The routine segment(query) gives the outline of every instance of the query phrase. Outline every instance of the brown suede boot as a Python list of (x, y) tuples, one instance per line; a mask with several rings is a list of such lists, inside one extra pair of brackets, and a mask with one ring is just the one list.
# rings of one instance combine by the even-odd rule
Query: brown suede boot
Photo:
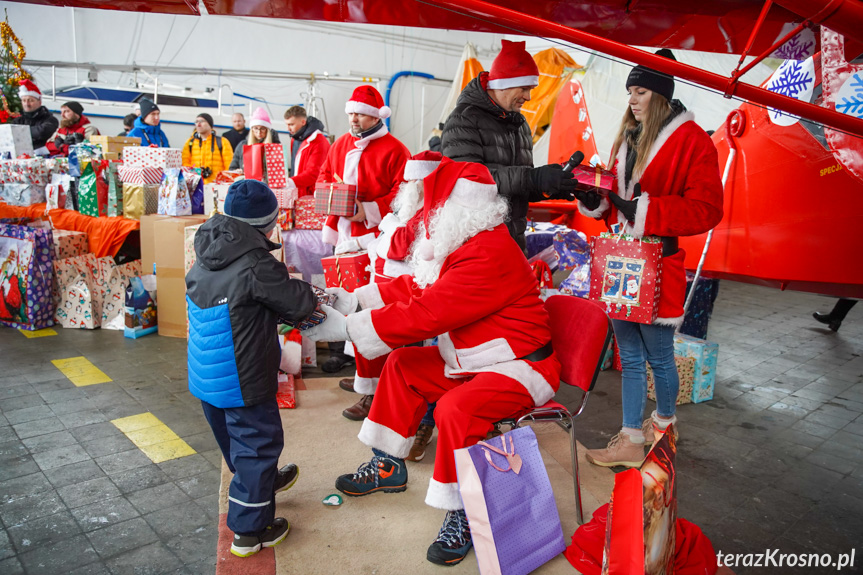
[(406, 458), (407, 460), (417, 462), (422, 460), (425, 454), (426, 448), (433, 434), (434, 426), (421, 424), (418, 429), (416, 434), (414, 443), (410, 450), (409, 454)]
[(368, 416), (374, 395), (364, 395), (357, 403), (343, 411), (343, 416), (354, 421), (362, 421)]

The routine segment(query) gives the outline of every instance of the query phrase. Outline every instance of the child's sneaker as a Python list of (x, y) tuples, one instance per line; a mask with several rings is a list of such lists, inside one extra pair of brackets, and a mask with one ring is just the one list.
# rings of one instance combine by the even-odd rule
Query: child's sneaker
[(284, 491), (292, 487), (296, 482), (298, 478), (299, 472), (297, 465), (291, 463), (279, 469), (274, 487), (274, 493)]
[(427, 560), (435, 564), (448, 566), (457, 564), (463, 560), (472, 546), (471, 534), (466, 515), (464, 510), (448, 511), (441, 529), (437, 538), (429, 547), (427, 553)]
[(393, 457), (373, 448), (374, 457), (368, 462), (361, 465), (356, 473), (343, 475), (338, 478), (335, 485), (338, 490), (350, 496), (361, 496), (378, 491), (382, 491), (386, 493), (401, 492), (405, 491), (408, 475), (403, 459)]
[(236, 556), (241, 557), (248, 557), (260, 551), (262, 547), (272, 547), (283, 541), (287, 535), (290, 529), (290, 525), (286, 519), (281, 517), (274, 519), (273, 523), (260, 533), (256, 535), (246, 535), (234, 534), (234, 538), (231, 547), (231, 553)]

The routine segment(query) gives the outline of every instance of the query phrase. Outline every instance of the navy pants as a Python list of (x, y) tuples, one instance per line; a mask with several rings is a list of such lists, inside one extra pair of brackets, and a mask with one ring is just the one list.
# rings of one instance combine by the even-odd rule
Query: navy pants
[(230, 530), (241, 535), (252, 535), (261, 532), (273, 522), (275, 515), (275, 497), (273, 491), (278, 469), (278, 460), (284, 445), (283, 431), (277, 403), (273, 400), (255, 406), (232, 408), (218, 408), (202, 401), (203, 410), (229, 468), (234, 474), (229, 490), (229, 505), (227, 525)]

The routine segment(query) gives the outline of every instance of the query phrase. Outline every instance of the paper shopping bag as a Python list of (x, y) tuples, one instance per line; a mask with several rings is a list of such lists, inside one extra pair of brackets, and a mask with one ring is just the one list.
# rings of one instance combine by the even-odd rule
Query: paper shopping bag
[(526, 427), (513, 430), (489, 441), (455, 451), (459, 488), (468, 520), (481, 574), (523, 575), (533, 571), (564, 551), (565, 545), (557, 508), (551, 486), (533, 429)]
[(52, 287), (54, 274), (52, 230), (19, 225), (0, 223), (0, 325), (27, 330), (35, 330), (54, 325), (54, 303), (52, 295)]

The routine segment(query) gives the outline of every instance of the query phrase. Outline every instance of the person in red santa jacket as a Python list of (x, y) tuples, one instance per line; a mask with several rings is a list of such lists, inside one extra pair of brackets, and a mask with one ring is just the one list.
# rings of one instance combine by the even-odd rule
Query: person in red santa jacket
[[(329, 216), (322, 230), (323, 243), (335, 246), (335, 255), (367, 249), (369, 244), (379, 233), (378, 225), (390, 210), (390, 206), (398, 191), (410, 152), (402, 143), (389, 133), (383, 121), (391, 115), (391, 109), (385, 105), (379, 92), (373, 86), (363, 85), (355, 89), (345, 108), (350, 124), (350, 132), (343, 135), (331, 146), (317, 179), (319, 183), (343, 182), (357, 187), (356, 214), (350, 217)], [(323, 371), (333, 373), (352, 363), (353, 359), (341, 352), (342, 344), (330, 345), (331, 357), (321, 366)], [(363, 412), (364, 406), (358, 404), (356, 409)]]
[(58, 129), (48, 141), (46, 147), (52, 156), (67, 156), (69, 152), (69, 146), (81, 143), (94, 135), (100, 135), (99, 131), (83, 113), (83, 107), (78, 101), (70, 101), (60, 107), (61, 114), (60, 125)]
[[(559, 387), (560, 364), (552, 348), (548, 317), (540, 297), (537, 281), (518, 244), (512, 239), (504, 222), (509, 208), (485, 165), (457, 162), (444, 158), (439, 168), (424, 180), (423, 220), (411, 256), (415, 277), (404, 275), (388, 283), (370, 284), (357, 289), (348, 307), (359, 305), (362, 311), (346, 316), (327, 306), (325, 322), (305, 332), (315, 340), (348, 338), (365, 357), (374, 358), (389, 353), (371, 409), (358, 438), (373, 450), (373, 457), (354, 473), (339, 476), (335, 487), (349, 496), (405, 491), (408, 477), (405, 463), (428, 402), (436, 402), (435, 419), (439, 429), (434, 469), (425, 500), (428, 505), (447, 511), (443, 526), (426, 554), (429, 561), (448, 566), (461, 561), (473, 545), (458, 487), (454, 451), (484, 439), (499, 419), (516, 416), (551, 399)], [(439, 347), (399, 347), (439, 335)]]
[[(723, 193), (716, 150), (710, 138), (678, 100), (673, 99), (674, 77), (637, 65), (627, 78), (628, 106), (612, 150), (618, 189), (604, 198), (593, 192), (577, 192), (580, 213), (623, 226), (625, 232), (637, 238), (648, 235), (659, 236), (662, 241), (662, 264), (657, 319), (650, 325), (613, 319), (614, 332), (619, 347), (622, 366), (622, 392), (623, 428), (604, 449), (587, 450), (586, 458), (593, 463), (602, 466), (640, 466), (645, 456), (645, 445), (653, 442), (656, 431), (663, 431), (676, 420), (676, 404), (679, 382), (674, 356), (674, 332), (683, 323), (686, 282), (684, 264), (685, 252), (677, 247), (677, 237), (705, 233), (717, 225), (723, 216)], [(642, 421), (647, 395), (646, 361), (650, 362), (655, 377), (657, 408), (647, 420)], [(665, 48), (656, 53), (673, 59), (672, 53)]]

